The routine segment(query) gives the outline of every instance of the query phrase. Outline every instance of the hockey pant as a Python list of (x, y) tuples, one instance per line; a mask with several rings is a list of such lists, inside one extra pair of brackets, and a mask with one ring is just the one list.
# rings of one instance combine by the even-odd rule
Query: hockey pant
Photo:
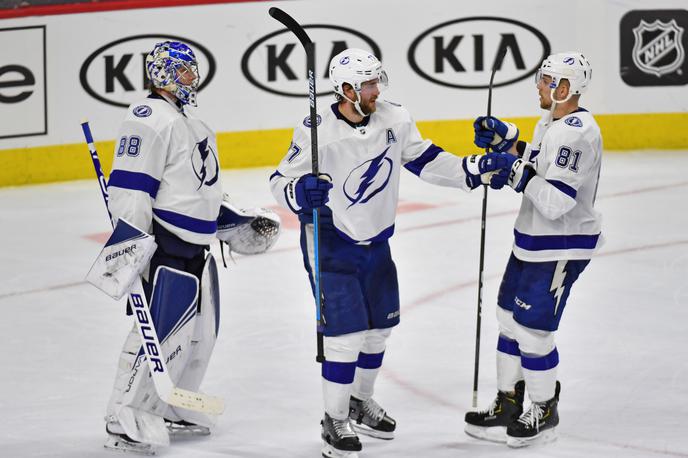
[[(175, 386), (197, 392), (204, 377), (216, 340), (219, 326), (219, 287), (216, 263), (212, 255), (208, 253), (202, 272), (200, 286), (200, 302), (198, 278), (188, 273), (165, 266), (158, 267), (155, 274), (150, 302), (151, 315), (156, 327), (170, 376)], [(215, 418), (201, 413), (169, 405), (160, 400), (153, 384), (137, 330), (134, 326), (126, 339), (119, 361), (114, 387), (108, 407), (106, 419), (118, 421), (128, 436), (137, 441), (157, 445), (169, 445), (169, 440), (163, 419), (175, 421), (183, 420), (203, 426), (214, 427)]]

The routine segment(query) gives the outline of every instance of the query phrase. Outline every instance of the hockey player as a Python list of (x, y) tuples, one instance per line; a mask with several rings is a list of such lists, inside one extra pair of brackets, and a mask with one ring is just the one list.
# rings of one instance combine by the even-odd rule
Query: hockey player
[[(322, 421), (323, 457), (356, 457), (362, 447), (356, 432), (383, 439), (393, 439), (396, 423), (373, 398), (375, 381), (382, 364), (386, 343), (392, 328), (399, 323), (399, 295), (396, 267), (391, 257), (388, 239), (393, 235), (399, 188), (399, 179), (402, 166), (423, 180), (434, 184), (471, 190), (481, 184), (480, 173), (496, 170), (477, 156), (462, 159), (423, 139), (408, 111), (400, 105), (379, 98), (382, 89), (387, 86), (387, 76), (379, 60), (372, 53), (359, 49), (347, 49), (331, 59), (329, 75), (338, 101), (320, 111), (318, 125), (320, 177), (311, 174), (310, 118), (306, 118), (295, 129), (290, 149), (270, 179), (271, 189), (278, 202), (298, 215), (301, 222), (301, 243), (304, 265), (313, 287), (313, 237), (312, 208), (320, 208), (320, 240), (322, 305), (325, 360), (322, 365), (322, 382), (325, 413)], [(469, 162), (476, 167), (477, 173), (466, 172)]]
[[(594, 205), (601, 165), (602, 145), (600, 130), (591, 113), (579, 106), (579, 99), (591, 81), (591, 68), (586, 58), (577, 51), (551, 55), (543, 61), (536, 78), (541, 108), (549, 110), (538, 123), (531, 144), (518, 139), (518, 128), (496, 118), (478, 117), (475, 122), (475, 144), (480, 147), (489, 147), (504, 154), (490, 153), (504, 168), (492, 177), (490, 185), (495, 190), (507, 185), (523, 195), (520, 211), (515, 223), (513, 251), (507, 265), (498, 295), (497, 317), (499, 325), (497, 348), (498, 395), (487, 410), (467, 413), (465, 432), (477, 438), (506, 443), (515, 448), (538, 442), (547, 442), (556, 439), (555, 427), (559, 424), (558, 404), (561, 387), (557, 380), (558, 354), (554, 337), (573, 284), (589, 263), (590, 258), (601, 245), (601, 218)], [(526, 389), (531, 402), (530, 407), (524, 411), (523, 404)]]
[[(154, 235), (157, 248), (148, 264), (141, 266), (143, 286), (170, 376), (176, 387), (197, 392), (204, 376), (216, 339), (219, 323), (219, 291), (217, 269), (208, 245), (217, 237), (230, 243), (237, 252), (264, 252), (276, 239), (279, 222), (270, 215), (243, 212), (223, 202), (219, 163), (214, 132), (188, 109), (188, 105), (196, 106), (196, 93), (200, 79), (195, 54), (185, 43), (166, 41), (156, 45), (146, 58), (146, 72), (151, 84), (151, 94), (130, 106), (119, 131), (112, 172), (109, 178), (109, 208), (117, 231), (123, 221), (144, 233)], [(170, 435), (208, 435), (215, 419), (207, 415), (166, 404), (156, 394), (144, 356), (139, 335), (134, 327), (126, 339), (119, 362), (113, 390), (106, 413), (107, 448), (153, 455), (157, 446), (168, 446)], [(267, 234), (258, 234), (258, 221), (262, 231), (266, 219), (271, 227)], [(247, 236), (246, 229), (261, 239), (257, 245)]]

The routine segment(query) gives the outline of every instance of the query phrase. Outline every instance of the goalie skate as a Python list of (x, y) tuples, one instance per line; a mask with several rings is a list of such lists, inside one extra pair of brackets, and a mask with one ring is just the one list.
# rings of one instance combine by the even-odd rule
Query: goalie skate
[(321, 452), (323, 457), (328, 458), (359, 458), (357, 451), (361, 451), (362, 447), (358, 437), (352, 428), (349, 419), (341, 420), (333, 419), (326, 412), (321, 423), (322, 429), (321, 436), (324, 442)]
[(104, 445), (105, 449), (116, 451), (141, 455), (155, 455), (156, 453), (155, 445), (135, 441), (127, 436), (123, 431), (119, 432), (117, 425), (108, 423), (106, 426), (106, 430), (108, 437)]
[(186, 438), (210, 435), (210, 429), (207, 427), (188, 422), (183, 420), (177, 421), (172, 421), (166, 420), (165, 425), (171, 438), (179, 439), (180, 438)]

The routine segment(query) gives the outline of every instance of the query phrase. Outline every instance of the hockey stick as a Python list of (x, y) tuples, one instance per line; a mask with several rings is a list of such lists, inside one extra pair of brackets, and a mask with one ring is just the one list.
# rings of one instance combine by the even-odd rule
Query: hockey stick
[[(311, 148), (312, 174), (319, 177), (317, 129), (315, 53), (315, 45), (300, 24), (288, 14), (279, 8), (271, 7), (268, 14), (281, 23), (297, 37), (304, 48), (306, 54), (309, 89), (310, 113)], [(320, 363), (324, 361), (323, 337), (322, 304), (322, 299), (320, 277), (321, 272), (319, 250), (320, 243), (319, 224), (319, 208), (313, 208), (314, 239), (314, 290), (316, 301), (317, 339), (317, 352), (316, 361)]]
[[(479, 361), (480, 349), (482, 302), (483, 279), (485, 246), (486, 222), (487, 203), (488, 193), (488, 184), (483, 185), (484, 190), (482, 202), (481, 227), (478, 286), (477, 301), (476, 334), (474, 365), (473, 392), (472, 407), (477, 409), (478, 393)], [(488, 90), (487, 117), (491, 117), (492, 91), (495, 74), (505, 55), (507, 49), (503, 49), (495, 60), (491, 73)], [(489, 146), (485, 151), (489, 153)]]
[[(224, 400), (218, 397), (206, 395), (175, 387), (170, 377), (165, 361), (155, 326), (150, 316), (150, 311), (140, 278), (137, 278), (129, 295), (129, 303), (134, 313), (135, 322), (157, 394), (167, 404), (213, 415), (220, 415), (224, 410)], [(100, 186), (101, 192), (112, 223), (112, 218), (108, 207), (109, 197), (107, 186), (88, 121), (83, 121), (81, 125)]]

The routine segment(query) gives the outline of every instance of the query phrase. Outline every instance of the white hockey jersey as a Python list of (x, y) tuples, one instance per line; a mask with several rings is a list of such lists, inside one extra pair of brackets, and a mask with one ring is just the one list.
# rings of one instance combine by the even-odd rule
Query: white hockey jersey
[(130, 105), (119, 132), (115, 145), (115, 156), (108, 184), (110, 197), (109, 206), (114, 220), (123, 217), (142, 230), (151, 232), (153, 218), (168, 230), (183, 240), (193, 244), (206, 245), (214, 239), (217, 228), (217, 219), (222, 198), (219, 163), (215, 135), (206, 124), (192, 115), (186, 108), (182, 109), (155, 94)]
[[(333, 224), (337, 231), (344, 239), (354, 243), (364, 243), (388, 239), (393, 233), (398, 200), (400, 168), (404, 167), (425, 181), (443, 186), (458, 187), (468, 190), (460, 158), (444, 151), (429, 140), (424, 140), (407, 110), (399, 105), (386, 101), (378, 100), (376, 111), (364, 119), (361, 125), (354, 126), (340, 112), (336, 103), (325, 108), (318, 116), (319, 171), (330, 176), (334, 185), (329, 194), (330, 199), (326, 207), (331, 210)], [(311, 172), (310, 118), (308, 117), (296, 127), (290, 149), (270, 179), (272, 192), (278, 202), (308, 220), (308, 215), (302, 212), (296, 201), (293, 188), (298, 178)]]
[(602, 140), (600, 130), (592, 115), (582, 108), (557, 120), (549, 122), (549, 114), (543, 116), (536, 127), (532, 144), (528, 145), (522, 157), (534, 163), (537, 173), (526, 186), (519, 214), (516, 221), (514, 231), (515, 237), (513, 250), (516, 257), (521, 260), (535, 262), (575, 259), (589, 259), (603, 243), (601, 232), (601, 216), (594, 208), (602, 157)]

